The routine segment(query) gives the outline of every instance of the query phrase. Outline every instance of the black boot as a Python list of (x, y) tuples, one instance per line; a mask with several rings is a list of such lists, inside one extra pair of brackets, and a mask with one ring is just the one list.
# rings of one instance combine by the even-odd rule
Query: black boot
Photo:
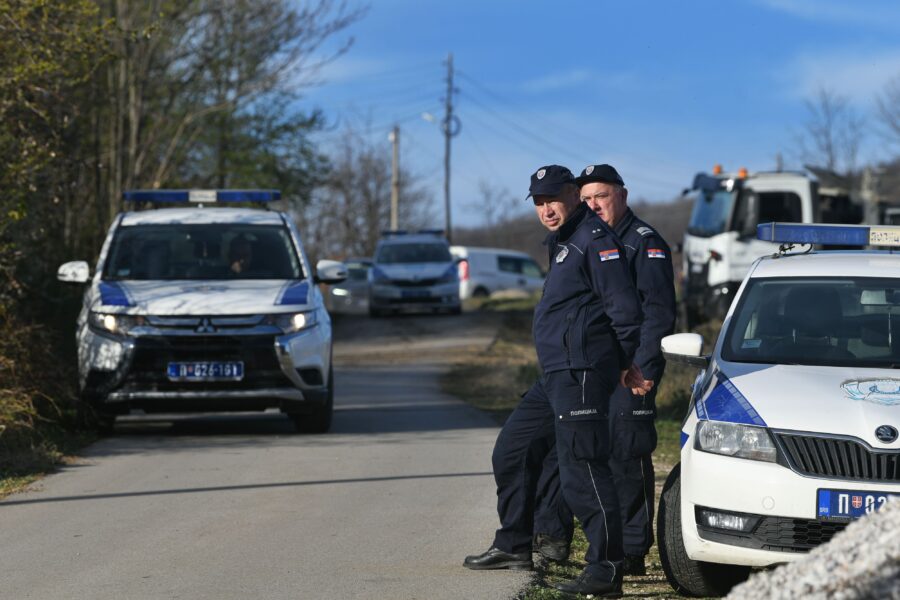
[(645, 576), (647, 573), (645, 563), (645, 556), (625, 555), (623, 565), (623, 571), (624, 575), (635, 576)]
[(522, 553), (508, 553), (493, 547), (487, 551), (479, 555), (471, 555), (466, 557), (464, 561), (464, 566), (470, 569), (478, 570), (499, 569), (530, 570), (533, 568), (533, 564), (530, 552)]
[(565, 540), (553, 537), (546, 534), (538, 533), (535, 537), (533, 545), (533, 550), (538, 553), (546, 559), (557, 562), (563, 562), (567, 560), (570, 552), (570, 544)]
[(581, 594), (591, 596), (597, 598), (620, 598), (622, 595), (622, 585), (620, 577), (612, 582), (600, 580), (595, 578), (585, 570), (576, 579), (565, 582), (554, 583), (553, 587), (566, 594), (575, 595)]

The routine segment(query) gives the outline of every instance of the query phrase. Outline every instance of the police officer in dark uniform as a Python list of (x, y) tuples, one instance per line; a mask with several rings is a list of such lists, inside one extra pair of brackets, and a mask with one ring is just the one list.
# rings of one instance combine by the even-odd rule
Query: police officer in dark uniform
[(540, 221), (552, 232), (546, 242), (552, 258), (541, 299), (534, 311), (534, 340), (543, 376), (525, 395), (500, 432), (492, 457), (498, 496), (498, 509), (501, 525), (488, 552), (467, 557), (463, 565), (471, 569), (532, 568), (531, 558), (535, 489), (544, 456), (537, 450), (543, 442), (555, 436), (561, 494), (581, 523), (589, 543), (584, 572), (574, 581), (554, 584), (560, 591), (616, 597), (621, 594), (622, 564), (622, 523), (609, 464), (611, 445), (609, 423), (610, 396), (620, 383), (646, 391), (652, 386), (632, 363), (640, 338), (640, 306), (622, 246), (609, 227), (580, 200), (572, 173), (567, 168), (551, 164), (532, 175), (530, 189)]
[[(650, 393), (639, 395), (622, 386), (617, 388), (611, 399), (610, 419), (612, 450), (610, 465), (623, 517), (624, 574), (646, 575), (644, 558), (653, 542), (654, 472), (651, 457), (657, 441), (654, 420), (656, 416), (655, 396), (666, 365), (660, 347), (661, 338), (673, 332), (676, 312), (671, 252), (665, 240), (649, 225), (636, 217), (627, 205), (627, 190), (621, 177), (611, 165), (604, 164), (587, 166), (577, 179), (581, 199), (614, 230), (624, 246), (631, 275), (640, 297), (643, 319), (635, 362), (645, 377), (656, 384)], [(544, 556), (558, 560), (567, 556), (572, 527), (557, 487), (551, 456), (546, 461), (538, 489), (538, 507), (535, 519), (536, 547)]]

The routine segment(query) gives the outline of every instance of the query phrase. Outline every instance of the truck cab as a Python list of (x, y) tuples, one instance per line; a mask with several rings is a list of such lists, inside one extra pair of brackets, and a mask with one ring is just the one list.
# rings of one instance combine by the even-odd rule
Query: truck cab
[(756, 239), (756, 226), (764, 222), (809, 223), (816, 222), (859, 222), (859, 216), (846, 197), (829, 196), (830, 202), (823, 204), (818, 182), (814, 176), (801, 172), (766, 172), (748, 173), (745, 168), (735, 173), (725, 173), (716, 168), (712, 174), (700, 173), (696, 175), (692, 187), (686, 193), (694, 202), (690, 221), (684, 237), (683, 258), (683, 289), (688, 326), (710, 318), (722, 318), (726, 313), (737, 289), (752, 263), (758, 258), (776, 251), (778, 245)]

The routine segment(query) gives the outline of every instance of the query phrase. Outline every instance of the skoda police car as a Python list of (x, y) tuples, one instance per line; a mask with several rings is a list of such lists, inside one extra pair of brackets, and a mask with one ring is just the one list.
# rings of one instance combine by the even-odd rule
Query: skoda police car
[(743, 281), (724, 322), (711, 356), (701, 356), (702, 338), (692, 332), (668, 336), (661, 342), (667, 358), (701, 367), (681, 433), (681, 460), (666, 481), (660, 503), (658, 538), (664, 571), (675, 590), (694, 595), (720, 595), (748, 575), (749, 569), (792, 561), (835, 535), (851, 521), (872, 512), (900, 492), (900, 254), (895, 250), (851, 251), (812, 251), (813, 246), (900, 246), (900, 227), (879, 227), (767, 223), (758, 227), (758, 239), (781, 243), (779, 253), (756, 261)]
[(116, 217), (105, 240), (93, 276), (86, 261), (69, 262), (59, 267), (58, 278), (63, 282), (88, 283), (77, 325), (78, 370), (81, 393), (108, 428), (117, 415), (139, 408), (146, 412), (263, 410), (275, 406), (291, 417), (300, 431), (323, 432), (330, 427), (333, 403), (332, 336), (330, 319), (316, 282), (338, 283), (347, 276), (343, 263), (322, 260), (313, 272), (300, 242), (298, 231), (287, 214), (260, 208), (240, 208), (241, 204), (278, 200), (277, 190), (154, 190), (125, 192), (124, 200), (138, 204), (168, 204), (172, 207), (121, 213)]
[(461, 311), (459, 285), (458, 262), (451, 254), (449, 245), (441, 230), (424, 230), (417, 232), (395, 231), (384, 232), (384, 236), (377, 244), (369, 274), (369, 312), (372, 317), (408, 309), (443, 311), (458, 315)]

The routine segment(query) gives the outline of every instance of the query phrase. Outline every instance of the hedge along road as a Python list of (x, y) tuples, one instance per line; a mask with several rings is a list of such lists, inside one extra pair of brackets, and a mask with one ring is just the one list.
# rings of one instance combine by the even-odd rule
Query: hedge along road
[(295, 435), (288, 420), (278, 414), (158, 417), (129, 417), (118, 422), (115, 435), (90, 446), (80, 458), (25, 492), (0, 501), (0, 527), (4, 538), (0, 562), (0, 598), (66, 598), (400, 598), (509, 598), (527, 585), (527, 572), (471, 572), (460, 566), (465, 554), (486, 549), (497, 525), (490, 457), (498, 426), (487, 415), (439, 392), (438, 379), (446, 353), (487, 346), (496, 332), (488, 315), (469, 314), (460, 316), (422, 316), (372, 320), (354, 316), (335, 322), (336, 412), (331, 434)]

